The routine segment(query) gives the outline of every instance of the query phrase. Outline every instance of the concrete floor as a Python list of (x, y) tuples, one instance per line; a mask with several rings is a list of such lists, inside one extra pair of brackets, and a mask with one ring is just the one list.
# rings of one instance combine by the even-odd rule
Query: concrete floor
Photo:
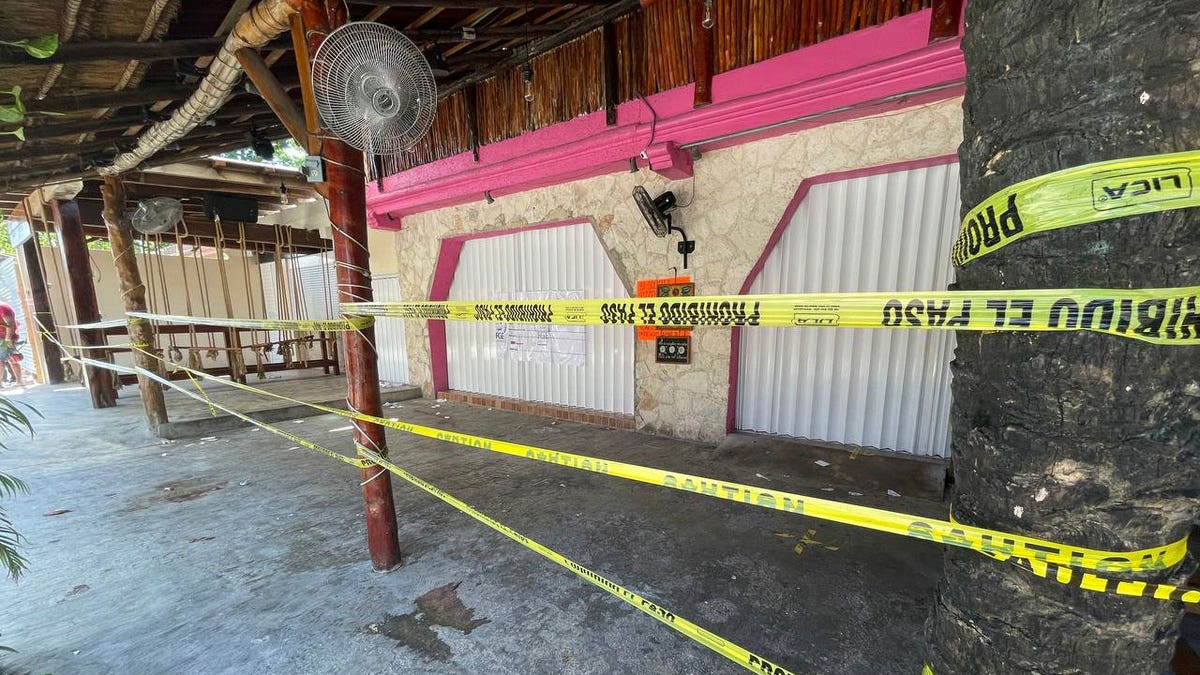
[[(214, 417), (206, 403), (169, 388), (166, 393), (169, 422), (160, 429), (160, 436), (171, 439), (201, 436), (243, 426), (244, 422), (233, 416), (224, 414)], [(346, 377), (330, 375), (286, 376), (276, 374), (264, 380), (248, 377), (248, 385), (283, 396), (333, 407), (345, 408)], [(219, 384), (206, 382), (202, 384), (205, 393), (220, 394), (219, 402), (235, 410), (249, 414), (256, 419), (268, 422), (311, 416), (316, 412), (311, 408), (290, 403), (281, 399), (261, 396)], [(381, 397), (384, 402), (397, 402), (421, 397), (420, 387), (401, 385), (381, 387)], [(131, 387), (124, 390), (132, 396), (136, 396), (136, 388)]]
[[(83, 390), (40, 387), (18, 396), (44, 412), (34, 440), (6, 439), (11, 450), (0, 455), (5, 469), (27, 480), (32, 493), (5, 502), (26, 538), (31, 569), (18, 585), (0, 579), (0, 643), (20, 651), (0, 660), (15, 672), (58, 673), (738, 673), (740, 668), (416, 489), (397, 482), (396, 497), (405, 565), (389, 574), (372, 573), (366, 560), (357, 471), (252, 427), (223, 432), (214, 440), (159, 441), (144, 433), (137, 398), (125, 395), (116, 409), (92, 411)], [(802, 673), (918, 673), (923, 631), (942, 555), (934, 545), (399, 434), (388, 436), (395, 461), (501, 521), (716, 633)], [(823, 483), (820, 467), (799, 459), (790, 473), (775, 458), (770, 471), (722, 456), (718, 448), (454, 404), (415, 400), (385, 412), (411, 421), (728, 479), (928, 514), (944, 512), (940, 504), (870, 491), (862, 497)], [(324, 415), (281, 424), (343, 453), (352, 451), (345, 420)], [(820, 541), (795, 550), (801, 536)]]

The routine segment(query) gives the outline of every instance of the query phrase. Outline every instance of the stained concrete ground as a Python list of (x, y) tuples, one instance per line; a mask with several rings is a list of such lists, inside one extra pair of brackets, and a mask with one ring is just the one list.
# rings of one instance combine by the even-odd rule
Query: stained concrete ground
[[(16, 396), (43, 411), (34, 440), (9, 439), (2, 466), (29, 482), (30, 494), (6, 501), (9, 514), (28, 539), (29, 573), (16, 585), (0, 579), (0, 643), (20, 651), (0, 661), (15, 672), (52, 673), (737, 673), (742, 669), (408, 484), (395, 484), (405, 565), (388, 574), (372, 573), (367, 558), (357, 471), (260, 430), (242, 427), (209, 440), (159, 441), (144, 432), (137, 397), (124, 395), (116, 409), (91, 411), (84, 390), (41, 387)], [(941, 552), (931, 544), (391, 432), (389, 442), (396, 462), (510, 526), (675, 612), (798, 673), (918, 673), (923, 628), (939, 573)], [(792, 467), (776, 458), (767, 471), (745, 458), (702, 445), (424, 399), (389, 407), (386, 414), (418, 423), (928, 515), (945, 511), (939, 503), (826, 484), (820, 466), (798, 458)], [(352, 450), (344, 419), (322, 415), (280, 425), (342, 452)]]
[[(345, 375), (313, 375), (297, 377), (282, 373), (272, 375), (267, 379), (249, 378), (249, 385), (285, 398), (268, 397), (217, 384), (202, 383), (202, 389), (206, 394), (210, 389), (219, 394), (219, 402), (228, 407), (265, 422), (311, 416), (317, 411), (287, 400), (292, 399), (345, 409), (346, 381)], [(170, 421), (159, 429), (159, 435), (170, 440), (194, 436), (203, 436), (244, 425), (243, 421), (234, 416), (219, 412), (215, 415), (205, 400), (195, 398), (177, 390), (167, 390), (165, 395)], [(396, 402), (422, 397), (420, 387), (403, 385), (381, 386), (381, 401)]]

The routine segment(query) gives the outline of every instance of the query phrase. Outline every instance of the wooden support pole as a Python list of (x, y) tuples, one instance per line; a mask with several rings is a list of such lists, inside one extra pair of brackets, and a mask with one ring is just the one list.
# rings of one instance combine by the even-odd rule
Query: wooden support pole
[[(79, 213), (78, 203), (74, 200), (66, 201), (52, 200), (50, 205), (57, 227), (59, 246), (64, 272), (68, 279), (70, 298), (75, 310), (75, 319), (81, 324), (95, 323), (101, 319), (93, 279), (91, 262)], [(84, 370), (93, 408), (113, 407), (117, 399), (111, 372), (103, 368), (88, 366)], [(106, 339), (101, 329), (79, 330), (80, 344), (88, 348), (106, 345)], [(101, 350), (85, 349), (85, 356), (99, 360), (107, 357)]]
[[(45, 278), (37, 248), (38, 233), (34, 232), (32, 237), (18, 248), (22, 264), (28, 280), (34, 316), (38, 325), (27, 326), (27, 332), (32, 342), (32, 336), (39, 335), (40, 353), (44, 362), (46, 381), (50, 384), (62, 384), (65, 380), (65, 374), (62, 362), (62, 353), (55, 343), (59, 339), (46, 285)], [(26, 212), (26, 220), (32, 220), (32, 215)]]
[(250, 80), (298, 145), (308, 147), (308, 135), (304, 115), (292, 100), (285, 89), (271, 72), (271, 68), (263, 59), (259, 52), (246, 46), (236, 52), (236, 56)]
[(468, 131), (468, 140), (474, 162), (480, 162), (479, 147), (480, 149), (479, 137), (478, 108), (477, 89), (476, 84), (471, 84), (464, 90), (464, 98)]
[[(326, 174), (338, 288), (339, 302), (371, 301), (373, 297), (370, 275), (365, 196), (364, 160), (362, 153), (335, 138), (327, 138), (322, 145), (322, 155), (326, 161)], [(401, 565), (402, 557), (399, 544), (391, 474), (380, 467), (371, 464), (361, 471), (369, 554), (375, 571), (386, 571)], [(345, 351), (349, 409), (380, 417), (382, 412), (374, 327), (342, 333)], [(307, 0), (302, 10), (307, 45), (311, 53), (315, 53), (329, 31), (347, 21), (341, 0)], [(355, 421), (355, 444), (383, 455), (388, 454), (384, 430), (379, 425)]]
[[(137, 265), (132, 227), (122, 219), (125, 208), (125, 190), (120, 178), (113, 176), (106, 176), (102, 187), (103, 213), (126, 312), (147, 312), (146, 288), (141, 279)], [(140, 345), (143, 351), (133, 350), (133, 357), (137, 366), (159, 376), (163, 375), (162, 362), (156, 357), (160, 354), (155, 339), (153, 326), (148, 320), (130, 317), (128, 321), (130, 341), (134, 345)], [(138, 375), (139, 390), (144, 407), (148, 427), (152, 433), (157, 433), (160, 426), (168, 421), (166, 406), (161, 384), (147, 376)]]
[(293, 15), (291, 33), (301, 92), (301, 98), (307, 134), (308, 142), (305, 146), (309, 155), (316, 155), (320, 154), (321, 141), (319, 132), (320, 128), (319, 114), (313, 96), (310, 60), (307, 40), (304, 34), (302, 14)]
[(606, 113), (606, 124), (611, 127), (617, 124), (617, 107), (619, 103), (619, 83), (617, 46), (615, 28), (611, 22), (605, 24), (602, 28), (603, 69), (602, 74), (604, 104)]
[(699, 107), (710, 104), (712, 100), (712, 94), (711, 90), (713, 73), (713, 39), (712, 30), (702, 25), (705, 11), (705, 0), (690, 0), (690, 14), (691, 22), (693, 71), (695, 83), (694, 94), (694, 107)]

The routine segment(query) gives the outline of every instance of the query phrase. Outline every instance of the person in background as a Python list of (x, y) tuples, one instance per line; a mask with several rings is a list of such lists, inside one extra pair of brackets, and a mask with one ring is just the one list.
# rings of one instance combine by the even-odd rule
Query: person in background
[(6, 369), (11, 370), (17, 385), (23, 384), (23, 373), (17, 356), (16, 345), (19, 338), (18, 326), (14, 309), (8, 303), (0, 302), (0, 363), (4, 364)]

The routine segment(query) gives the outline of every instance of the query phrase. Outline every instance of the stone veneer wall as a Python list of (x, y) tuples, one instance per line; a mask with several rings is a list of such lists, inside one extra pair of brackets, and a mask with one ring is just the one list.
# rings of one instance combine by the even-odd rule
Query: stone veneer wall
[[(955, 153), (962, 136), (961, 98), (954, 99), (873, 117), (840, 122), (708, 153), (695, 163), (695, 179), (670, 182), (649, 170), (608, 175), (496, 198), (494, 205), (482, 201), (405, 217), (396, 238), (403, 297), (407, 299), (428, 299), (441, 238), (469, 232), (505, 229), (581, 217), (590, 219), (631, 296), (637, 279), (667, 276), (682, 260), (674, 250), (677, 235), (661, 241), (650, 233), (630, 196), (634, 185), (644, 185), (652, 196), (671, 188), (686, 207), (675, 215), (676, 220), (697, 243), (688, 270), (700, 295), (736, 294), (803, 179), (829, 173)], [(652, 342), (637, 342), (635, 373), (635, 414), (639, 430), (693, 440), (716, 441), (725, 436), (729, 381), (730, 335), (727, 329), (697, 329), (693, 335), (693, 359), (690, 365), (655, 365)], [(432, 394), (427, 322), (405, 321), (411, 381)]]

